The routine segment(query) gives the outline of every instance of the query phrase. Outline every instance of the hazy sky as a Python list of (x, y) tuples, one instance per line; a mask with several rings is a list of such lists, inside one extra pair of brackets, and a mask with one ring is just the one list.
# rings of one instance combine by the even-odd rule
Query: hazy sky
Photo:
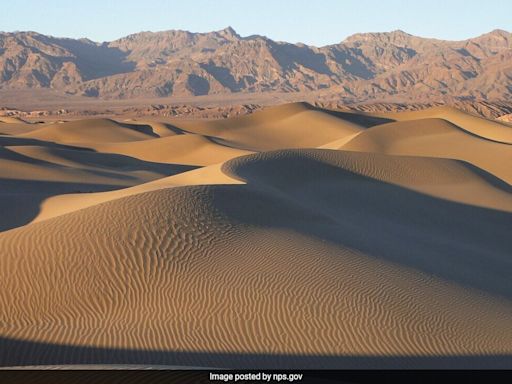
[(1, 31), (29, 30), (60, 37), (87, 37), (96, 41), (109, 41), (135, 32), (181, 29), (197, 32), (204, 32), (222, 29), (230, 25), (242, 36), (257, 34), (264, 35), (276, 40), (307, 43), (319, 46), (339, 42), (352, 33), (386, 31), (400, 29), (419, 36), (457, 40), (472, 37), (498, 28), (511, 31), (512, 0), (354, 0), (254, 0), (250, 1), (236, 0), (117, 0), (48, 0), (44, 1), (28, 0), (0, 0), (2, 12), (0, 27)]

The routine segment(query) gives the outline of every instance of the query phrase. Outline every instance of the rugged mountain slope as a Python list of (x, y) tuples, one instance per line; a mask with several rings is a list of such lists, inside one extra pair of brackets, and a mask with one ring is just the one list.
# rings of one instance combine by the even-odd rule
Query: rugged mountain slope
[(96, 43), (86, 39), (76, 40), (50, 37), (33, 32), (0, 33), (0, 89), (51, 88), (70, 93), (96, 97), (117, 98), (219, 94), (238, 92), (298, 92), (322, 90), (348, 101), (361, 101), (402, 95), (415, 100), (431, 100), (446, 97), (455, 97), (461, 99), (506, 99), (512, 95), (512, 38), (509, 32), (497, 30), (478, 37), (462, 41), (446, 41), (416, 37), (402, 31), (356, 34), (337, 44), (318, 48), (301, 44), (277, 42), (262, 36), (241, 37), (231, 27), (220, 31), (205, 33), (193, 33), (185, 31), (143, 32), (131, 35), (112, 42)]

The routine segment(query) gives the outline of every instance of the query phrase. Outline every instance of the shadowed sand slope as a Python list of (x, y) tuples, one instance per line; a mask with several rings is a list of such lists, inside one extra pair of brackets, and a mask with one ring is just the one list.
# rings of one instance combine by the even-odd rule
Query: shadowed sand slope
[(192, 169), (194, 167), (178, 164), (166, 164), (144, 161), (127, 156), (109, 153), (100, 153), (89, 149), (63, 145), (22, 137), (0, 136), (0, 207), (2, 214), (0, 218), (0, 231), (27, 224), (39, 213), (39, 205), (50, 196), (72, 193), (106, 191), (136, 185)]
[[(6, 230), (0, 234), (0, 366), (79, 364), (127, 364), (245, 368), (508, 367), (512, 353), (512, 304), (510, 227), (512, 223), (512, 198), (509, 172), (499, 164), (510, 157), (510, 146), (484, 137), (440, 118), (400, 121), (341, 115), (299, 104), (267, 109), (248, 117), (217, 122), (183, 122), (160, 126), (157, 138), (145, 133), (134, 141), (107, 142), (98, 128), (95, 140), (62, 144), (54, 137), (5, 136), (1, 154), (3, 199), (24, 193), (35, 195), (31, 209), (19, 204), (16, 213), (2, 219)], [(89, 194), (66, 190), (50, 183), (90, 184)]]

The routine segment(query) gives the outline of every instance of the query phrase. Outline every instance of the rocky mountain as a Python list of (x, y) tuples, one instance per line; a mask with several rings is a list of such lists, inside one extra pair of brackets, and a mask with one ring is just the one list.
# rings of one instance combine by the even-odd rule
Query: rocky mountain
[(116, 99), (121, 98), (187, 96), (244, 92), (313, 92), (352, 102), (387, 99), (391, 97), (417, 101), (451, 98), (462, 100), (506, 100), (512, 96), (512, 34), (502, 30), (496, 30), (478, 37), (462, 41), (447, 41), (417, 37), (401, 31), (356, 34), (335, 45), (320, 47), (274, 41), (262, 36), (241, 37), (231, 27), (220, 31), (205, 33), (193, 33), (184, 31), (142, 32), (110, 42), (98, 43), (85, 39), (79, 40), (47, 36), (33, 32), (0, 33), (0, 89), (50, 88), (70, 94)]

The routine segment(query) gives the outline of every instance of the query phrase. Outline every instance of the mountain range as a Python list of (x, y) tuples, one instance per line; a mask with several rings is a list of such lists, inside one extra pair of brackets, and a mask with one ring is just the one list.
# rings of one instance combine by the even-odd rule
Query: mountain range
[(350, 102), (360, 102), (393, 98), (418, 101), (452, 98), (460, 100), (508, 100), (512, 95), (512, 34), (502, 30), (495, 30), (481, 36), (461, 41), (448, 41), (414, 36), (400, 30), (382, 33), (364, 33), (352, 35), (338, 44), (319, 47), (275, 41), (260, 35), (242, 37), (230, 27), (222, 30), (208, 33), (194, 33), (176, 30), (136, 33), (111, 42), (98, 43), (87, 39), (58, 38), (33, 32), (0, 32), (0, 90), (41, 89), (53, 89), (67, 94), (112, 99), (214, 95), (237, 93), (286, 92), (314, 92)]

